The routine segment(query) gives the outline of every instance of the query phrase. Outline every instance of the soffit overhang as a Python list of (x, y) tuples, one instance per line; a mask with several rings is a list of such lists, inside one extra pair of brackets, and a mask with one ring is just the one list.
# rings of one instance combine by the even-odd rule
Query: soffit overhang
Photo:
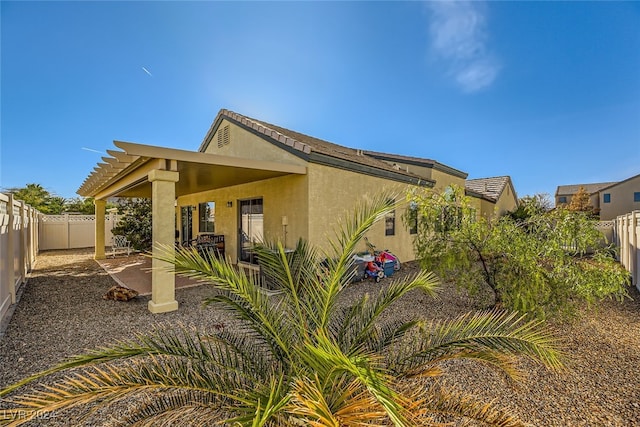
[(110, 157), (103, 157), (94, 170), (85, 180), (77, 192), (80, 196), (101, 199), (112, 197), (134, 197), (151, 198), (151, 183), (147, 178), (150, 171), (159, 169), (179, 172), (179, 180), (176, 184), (176, 197), (180, 196), (292, 174), (304, 175), (307, 171), (305, 166), (269, 161), (263, 161), (155, 146), (119, 141), (114, 141), (114, 145), (122, 151), (107, 150)]

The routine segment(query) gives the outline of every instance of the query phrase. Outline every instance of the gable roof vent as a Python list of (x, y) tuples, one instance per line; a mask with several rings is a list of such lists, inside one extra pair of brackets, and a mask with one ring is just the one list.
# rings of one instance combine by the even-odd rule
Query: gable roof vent
[(217, 142), (218, 148), (222, 148), (225, 145), (229, 144), (230, 140), (229, 133), (229, 125), (226, 125), (218, 131), (218, 140)]

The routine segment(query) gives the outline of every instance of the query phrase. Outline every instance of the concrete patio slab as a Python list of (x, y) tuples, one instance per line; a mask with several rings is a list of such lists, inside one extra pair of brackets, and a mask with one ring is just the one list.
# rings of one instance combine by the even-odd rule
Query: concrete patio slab
[[(152, 284), (151, 263), (151, 257), (138, 253), (125, 256), (117, 256), (113, 258), (109, 258), (97, 260), (98, 264), (120, 285), (137, 291), (142, 296), (151, 295)], [(175, 285), (176, 289), (186, 288), (205, 284), (206, 283), (179, 276), (176, 276), (176, 280)]]

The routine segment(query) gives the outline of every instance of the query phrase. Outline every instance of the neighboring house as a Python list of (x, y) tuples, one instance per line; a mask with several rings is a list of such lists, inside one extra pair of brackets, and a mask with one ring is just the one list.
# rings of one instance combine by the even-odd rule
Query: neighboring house
[(617, 216), (627, 214), (635, 210), (640, 210), (640, 174), (627, 179), (600, 189), (599, 193), (600, 215), (600, 220), (611, 220), (616, 218)]
[(583, 187), (590, 197), (591, 204), (595, 212), (599, 214), (600, 220), (611, 220), (621, 215), (640, 209), (640, 175), (636, 175), (625, 180), (618, 182), (566, 185), (558, 186), (556, 191), (555, 198), (556, 206), (567, 205), (571, 204), (571, 198)]
[[(118, 151), (108, 151), (109, 155), (85, 181), (78, 191), (81, 196), (94, 197), (96, 204), (96, 258), (105, 257), (104, 231), (99, 227), (104, 218), (105, 201), (110, 197), (143, 197), (152, 199), (154, 243), (172, 248), (177, 237), (182, 243), (205, 233), (213, 233), (224, 238), (224, 251), (233, 263), (250, 269), (256, 262), (252, 249), (255, 242), (263, 238), (280, 240), (292, 248), (301, 237), (318, 246), (324, 246), (340, 218), (351, 212), (358, 201), (387, 189), (399, 191), (399, 198), (409, 186), (443, 189), (452, 184), (463, 186), (467, 174), (436, 161), (348, 148), (223, 109), (219, 112), (197, 152), (115, 141)], [(376, 247), (389, 249), (403, 260), (414, 260), (412, 240), (415, 230), (403, 222), (404, 207), (387, 217), (373, 228), (367, 237)], [(163, 312), (177, 309), (174, 292), (175, 278), (164, 262), (154, 259), (152, 299), (148, 308), (153, 312)]]
[(501, 216), (508, 212), (516, 209), (518, 205), (518, 200), (516, 192), (511, 179), (508, 175), (496, 177), (474, 179), (470, 179), (465, 182), (465, 191), (466, 195), (472, 197), (472, 199), (479, 208), (479, 213), (481, 216), (488, 217), (495, 215)]
[(589, 194), (591, 205), (593, 208), (595, 213), (598, 213), (600, 209), (599, 192), (602, 188), (608, 187), (616, 182), (605, 182), (603, 183), (577, 184), (567, 185), (562, 185), (557, 187), (555, 195), (555, 206), (569, 206), (573, 197), (580, 190), (581, 186), (587, 194)]

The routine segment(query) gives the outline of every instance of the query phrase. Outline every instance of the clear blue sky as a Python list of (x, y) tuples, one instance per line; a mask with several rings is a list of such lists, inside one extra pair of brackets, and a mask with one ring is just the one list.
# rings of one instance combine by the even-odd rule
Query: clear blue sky
[(434, 159), (469, 173), (470, 178), (510, 175), (520, 196), (543, 192), (553, 194), (557, 185), (621, 180), (640, 173), (640, 2), (482, 2), (460, 3), (417, 2), (1, 2), (1, 188), (37, 183), (60, 196), (70, 198), (101, 159), (101, 153), (113, 148), (113, 139), (196, 151), (219, 109), (224, 108), (346, 146)]

